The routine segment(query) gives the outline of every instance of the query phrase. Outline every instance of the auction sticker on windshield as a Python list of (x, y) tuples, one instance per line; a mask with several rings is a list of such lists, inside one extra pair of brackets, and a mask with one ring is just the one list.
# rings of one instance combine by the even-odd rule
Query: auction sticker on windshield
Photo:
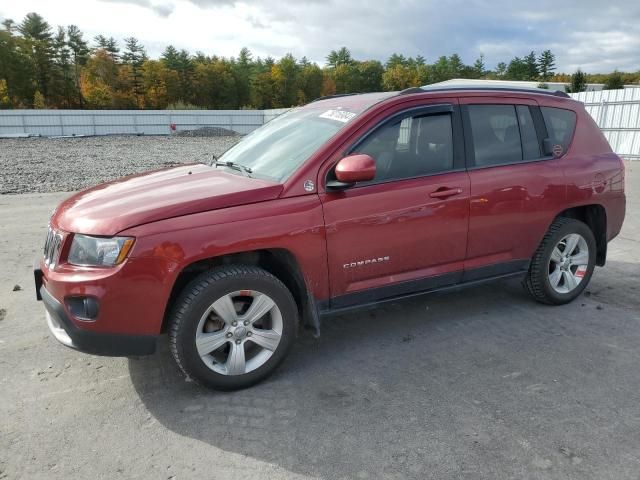
[(321, 118), (329, 119), (341, 122), (346, 123), (350, 120), (356, 116), (356, 113), (340, 110), (328, 110), (325, 112), (318, 116)]

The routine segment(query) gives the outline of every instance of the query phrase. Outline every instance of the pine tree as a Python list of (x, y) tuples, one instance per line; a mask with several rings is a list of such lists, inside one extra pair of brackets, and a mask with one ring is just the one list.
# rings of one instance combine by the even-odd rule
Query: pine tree
[(486, 73), (485, 69), (484, 56), (485, 55), (481, 54), (480, 55), (476, 60), (474, 63), (473, 68), (473, 72), (474, 78), (482, 78), (484, 77)]
[(191, 57), (185, 49), (178, 51), (173, 45), (169, 45), (164, 51), (161, 56), (161, 61), (164, 66), (177, 74), (178, 83), (177, 85), (176, 98), (172, 99), (173, 101), (180, 100), (188, 103), (194, 100), (194, 96), (193, 87), (196, 63), (208, 63), (208, 59), (203, 55), (197, 60)]
[(460, 77), (463, 70), (464, 64), (458, 54), (454, 53), (448, 58), (449, 66), (449, 72), (450, 78), (456, 78)]
[(359, 62), (357, 68), (359, 79), (359, 92), (375, 92), (383, 90), (382, 83), (382, 78), (385, 70), (383, 65), (378, 60), (371, 60), (369, 61)]
[(85, 107), (80, 87), (80, 70), (86, 63), (88, 58), (89, 50), (87, 42), (83, 38), (83, 34), (76, 25), (69, 25), (67, 28), (68, 46), (72, 53), (73, 60), (75, 87), (79, 103), (81, 108)]
[(524, 59), (524, 62), (526, 66), (526, 80), (537, 80), (539, 76), (538, 64), (535, 52), (531, 51)]
[(552, 77), (554, 73), (555, 69), (555, 57), (551, 50), (545, 50), (539, 55), (537, 62), (540, 78), (544, 82), (549, 81)]
[(72, 106), (72, 102), (71, 98), (74, 88), (72, 77), (71, 53), (67, 41), (66, 30), (62, 27), (58, 27), (57, 33), (54, 39), (55, 62), (57, 67), (54, 71), (53, 75), (55, 79), (56, 89), (64, 100), (63, 101), (64, 106), (68, 107)]
[(581, 92), (586, 91), (587, 87), (587, 78), (585, 74), (579, 67), (576, 72), (571, 76), (571, 81), (568, 90), (571, 93), (577, 93)]
[(393, 68), (399, 66), (403, 66), (407, 64), (407, 60), (403, 55), (395, 53), (393, 53), (386, 62), (385, 67), (387, 69)]
[(29, 13), (18, 27), (18, 30), (24, 39), (32, 61), (36, 71), (36, 81), (40, 94), (46, 103), (48, 99), (54, 64), (53, 59), (55, 53), (54, 48), (51, 27), (41, 16), (36, 13)]
[(241, 107), (250, 106), (250, 82), (253, 72), (253, 66), (252, 55), (248, 48), (244, 47), (240, 52), (237, 60), (234, 66), (234, 74), (236, 81), (237, 95), (240, 108)]
[(280, 59), (272, 69), (272, 74), (275, 84), (275, 95), (278, 106), (287, 108), (297, 104), (297, 100), (298, 85), (297, 81), (299, 68), (295, 59), (292, 54), (288, 53)]
[(447, 80), (453, 78), (450, 73), (449, 62), (447, 56), (440, 56), (436, 62), (430, 66), (430, 80), (435, 83)]
[(14, 108), (28, 105), (32, 105), (35, 91), (34, 74), (35, 74), (27, 43), (24, 39), (13, 34), (16, 30), (15, 23), (8, 19), (3, 22), (5, 29), (0, 31), (0, 80), (3, 84), (3, 97), (7, 97), (2, 103), (9, 103), (8, 107)]
[(122, 57), (123, 63), (130, 67), (129, 79), (136, 102), (137, 108), (142, 108), (142, 104), (144, 92), (142, 74), (142, 67), (147, 57), (146, 52), (144, 48), (135, 37), (130, 37), (125, 39), (125, 45), (126, 49)]
[(96, 46), (93, 51), (100, 49), (104, 50), (111, 55), (114, 60), (117, 61), (119, 60), (119, 54), (120, 50), (118, 46), (117, 41), (112, 37), (107, 38), (102, 35), (97, 35), (94, 39)]
[(332, 50), (326, 58), (327, 65), (332, 68), (336, 68), (340, 65), (353, 65), (353, 60), (350, 51), (345, 47), (341, 47), (338, 51)]
[(311, 63), (306, 56), (304, 56), (300, 59), (299, 64), (299, 66), (304, 68), (312, 64)]
[(521, 81), (529, 79), (529, 68), (527, 64), (526, 60), (516, 56), (510, 61), (506, 71), (504, 77), (509, 80), (514, 80)]
[(179, 54), (177, 49), (172, 45), (168, 45), (164, 51), (161, 55), (160, 60), (164, 63), (166, 67), (170, 69), (177, 70), (179, 66), (179, 62), (178, 58)]
[(13, 33), (17, 28), (15, 22), (11, 19), (6, 19), (2, 20), (2, 25), (3, 25), (6, 32)]
[(298, 87), (299, 91), (298, 96), (299, 103), (306, 103), (320, 97), (323, 83), (323, 73), (319, 66), (307, 60), (304, 65), (302, 60), (300, 63), (300, 70), (298, 78)]

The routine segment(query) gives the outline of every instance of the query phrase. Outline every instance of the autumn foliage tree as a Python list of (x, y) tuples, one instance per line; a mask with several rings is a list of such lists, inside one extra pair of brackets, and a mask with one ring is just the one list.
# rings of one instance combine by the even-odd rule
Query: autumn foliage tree
[(619, 88), (623, 85), (640, 82), (640, 73), (587, 74), (573, 75), (556, 73), (555, 56), (549, 49), (539, 54), (530, 52), (499, 63), (492, 69), (486, 66), (484, 56), (480, 55), (469, 65), (457, 54), (443, 55), (429, 62), (419, 54), (413, 57), (398, 53), (391, 54), (385, 63), (372, 59), (358, 60), (345, 45), (330, 51), (321, 65), (289, 53), (279, 59), (255, 57), (249, 49), (243, 48), (232, 58), (179, 49), (172, 45), (167, 46), (158, 58), (149, 58), (143, 44), (132, 36), (121, 41), (99, 34), (89, 43), (79, 28), (73, 25), (53, 27), (38, 13), (28, 13), (20, 23), (5, 19), (0, 30), (0, 108), (64, 108), (129, 109), (204, 108), (208, 109), (269, 108), (289, 107), (309, 102), (321, 96), (337, 94), (398, 90), (439, 82), (455, 78), (518, 80), (529, 80), (542, 84), (552, 81), (570, 82), (580, 80), (574, 87), (580, 89), (585, 82), (606, 83), (607, 88)]

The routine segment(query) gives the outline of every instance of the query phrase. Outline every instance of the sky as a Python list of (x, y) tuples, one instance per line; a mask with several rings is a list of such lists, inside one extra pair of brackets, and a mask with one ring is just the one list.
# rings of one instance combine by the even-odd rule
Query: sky
[(99, 33), (121, 39), (133, 35), (143, 43), (152, 59), (158, 57), (168, 44), (209, 55), (236, 56), (244, 45), (256, 56), (278, 58), (289, 52), (298, 58), (304, 56), (323, 65), (329, 51), (346, 45), (357, 60), (374, 59), (384, 61), (394, 52), (410, 56), (422, 55), (431, 63), (442, 55), (459, 54), (465, 63), (472, 63), (482, 52), (487, 68), (494, 68), (498, 62), (550, 48), (556, 56), (557, 71), (570, 73), (579, 68), (588, 73), (640, 70), (640, 0), (511, 0), (450, 0), (395, 0), (391, 1), (359, 0), (82, 0), (0, 0), (0, 18), (10, 18), (18, 22), (29, 12), (34, 11), (42, 15), (52, 26), (76, 24), (89, 40)]

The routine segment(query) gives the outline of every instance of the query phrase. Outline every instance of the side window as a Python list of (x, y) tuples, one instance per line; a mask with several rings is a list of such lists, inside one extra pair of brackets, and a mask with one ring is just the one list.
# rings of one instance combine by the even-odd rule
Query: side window
[(576, 121), (576, 116), (573, 111), (549, 107), (541, 107), (541, 111), (545, 122), (549, 137), (554, 145), (561, 145), (564, 151), (567, 150), (575, 129)]
[(376, 162), (376, 177), (371, 183), (409, 178), (444, 172), (453, 169), (453, 138), (451, 114), (435, 114), (431, 115), (418, 115), (399, 119), (378, 129), (370, 135), (356, 148), (354, 152), (369, 154)]
[(474, 149), (476, 166), (489, 166), (517, 162), (523, 158), (515, 105), (469, 105), (468, 110), (470, 119)]
[(540, 143), (539, 143), (532, 116), (528, 106), (520, 105), (516, 107), (516, 108), (520, 130), (523, 152), (523, 159), (526, 160), (536, 159), (541, 157)]

